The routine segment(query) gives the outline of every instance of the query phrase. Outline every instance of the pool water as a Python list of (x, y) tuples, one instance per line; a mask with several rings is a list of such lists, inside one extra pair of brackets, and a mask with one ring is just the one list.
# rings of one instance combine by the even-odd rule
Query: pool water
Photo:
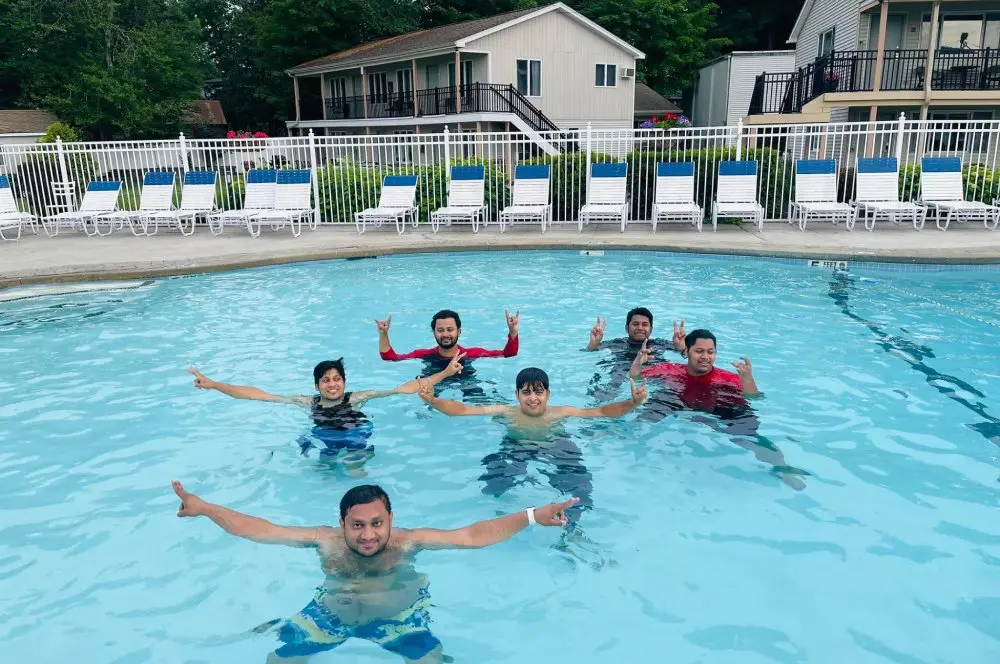
[[(418, 374), (420, 362), (380, 362), (374, 319), (393, 314), (391, 337), (397, 351), (432, 345), (429, 316), (445, 306), (462, 313), (464, 345), (503, 346), (506, 308), (521, 311), (521, 352), (515, 359), (478, 359), (474, 365), (485, 390), (511, 398), (517, 370), (533, 364), (549, 370), (553, 403), (584, 405), (602, 354), (582, 353), (596, 315), (610, 317), (606, 338), (622, 336), (626, 310), (640, 304), (653, 309), (656, 335), (669, 338), (674, 317), (718, 334), (720, 367), (747, 355), (766, 398), (754, 402), (762, 433), (781, 449), (789, 465), (809, 471), (806, 490), (793, 491), (754, 456), (687, 412), (650, 423), (636, 413), (618, 421), (571, 422), (566, 427), (593, 478), (593, 509), (581, 515), (582, 536), (567, 543), (557, 529), (533, 528), (492, 549), (421, 552), (415, 565), (430, 581), (432, 628), (449, 656), (460, 662), (601, 662), (994, 664), (1000, 660), (1000, 304), (1000, 270), (834, 272), (794, 262), (633, 253), (550, 252), (431, 255), (313, 263), (162, 280), (144, 288), (23, 300), (0, 305), (0, 662), (262, 662), (278, 644), (273, 634), (250, 634), (253, 626), (298, 612), (323, 578), (313, 551), (256, 544), (229, 536), (206, 519), (177, 519), (171, 479), (214, 502), (289, 525), (336, 524), (338, 499), (350, 485), (377, 481), (392, 496), (396, 526), (455, 527), (561, 497), (534, 465), (527, 481), (498, 498), (482, 494), (482, 458), (499, 448), (504, 426), (487, 418), (445, 418), (411, 395), (369, 402), (376, 452), (360, 478), (301, 454), (295, 442), (309, 419), (296, 407), (238, 401), (193, 388), (185, 367), (192, 364), (212, 378), (286, 394), (312, 394), (311, 369), (319, 360), (345, 357), (349, 389), (388, 388)], [(390, 662), (401, 660), (368, 642), (352, 640), (312, 661)]]

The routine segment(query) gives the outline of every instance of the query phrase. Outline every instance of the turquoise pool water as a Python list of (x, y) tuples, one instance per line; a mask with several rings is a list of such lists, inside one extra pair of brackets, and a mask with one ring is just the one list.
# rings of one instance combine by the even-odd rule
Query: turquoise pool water
[[(593, 256), (554, 252), (433, 255), (315, 263), (164, 280), (143, 289), (24, 300), (0, 305), (0, 662), (262, 662), (278, 643), (272, 634), (250, 634), (252, 627), (299, 612), (323, 578), (313, 551), (255, 544), (228, 536), (205, 519), (178, 519), (170, 479), (210, 500), (288, 525), (334, 524), (341, 493), (360, 482), (379, 482), (390, 492), (398, 526), (454, 527), (559, 497), (536, 466), (525, 483), (497, 498), (481, 493), (482, 459), (499, 447), (504, 428), (492, 421), (432, 414), (415, 396), (370, 402), (376, 452), (362, 480), (301, 455), (294, 440), (308, 428), (308, 418), (294, 407), (237, 401), (193, 388), (184, 368), (192, 363), (213, 378), (290, 394), (311, 394), (311, 367), (321, 359), (345, 357), (350, 388), (388, 388), (419, 373), (420, 364), (380, 362), (373, 319), (393, 313), (392, 340), (399, 351), (431, 345), (429, 316), (445, 306), (463, 314), (463, 343), (500, 348), (505, 335), (504, 307), (521, 310), (521, 353), (516, 359), (478, 360), (474, 366), (486, 392), (512, 396), (516, 371), (533, 364), (550, 370), (554, 403), (585, 405), (603, 354), (581, 353), (596, 315), (610, 317), (606, 339), (621, 335), (626, 310), (638, 304), (653, 308), (657, 335), (669, 337), (673, 317), (717, 332), (721, 366), (747, 354), (766, 398), (755, 403), (762, 433), (779, 446), (789, 464), (810, 471), (806, 490), (794, 492), (749, 453), (687, 413), (648, 423), (637, 413), (619, 421), (567, 425), (593, 478), (593, 508), (580, 518), (583, 537), (561, 547), (557, 530), (535, 528), (489, 550), (421, 552), (415, 565), (430, 581), (432, 629), (455, 662), (601, 662), (994, 664), (1000, 660), (1000, 418), (1000, 271), (834, 273), (799, 263), (624, 253)], [(400, 662), (366, 641), (353, 640), (313, 661)]]

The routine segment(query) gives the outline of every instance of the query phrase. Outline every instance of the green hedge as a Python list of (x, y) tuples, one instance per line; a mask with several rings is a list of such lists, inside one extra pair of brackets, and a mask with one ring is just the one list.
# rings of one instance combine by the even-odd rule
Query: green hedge
[[(979, 164), (964, 167), (962, 171), (965, 199), (969, 201), (977, 201), (991, 204), (1000, 194), (1000, 169), (994, 170)], [(900, 201), (919, 201), (921, 168), (919, 164), (910, 164), (900, 167), (899, 184), (899, 191)]]
[[(383, 175), (417, 175), (417, 191), (418, 219), (421, 223), (428, 221), (430, 212), (446, 205), (447, 199), (447, 173), (444, 163), (424, 166), (402, 167), (395, 169), (368, 167), (352, 162), (337, 164), (318, 169), (318, 179), (321, 216), (323, 222), (354, 223), (354, 212), (378, 205)], [(502, 164), (481, 159), (453, 160), (451, 165), (483, 165), (485, 169), (485, 201), (492, 218), (496, 218), (496, 211), (509, 204), (510, 196)]]

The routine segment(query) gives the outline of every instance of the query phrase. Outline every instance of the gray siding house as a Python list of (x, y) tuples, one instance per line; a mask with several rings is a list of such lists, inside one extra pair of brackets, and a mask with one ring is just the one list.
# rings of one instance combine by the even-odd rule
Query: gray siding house
[(795, 52), (790, 50), (778, 51), (736, 51), (712, 60), (700, 69), (694, 91), (692, 121), (695, 126), (711, 126), (734, 125), (748, 113), (757, 76), (767, 72), (786, 72), (795, 67)]
[(795, 68), (758, 76), (747, 123), (783, 123), (895, 119), (902, 111), (912, 118), (951, 120), (988, 120), (1000, 117), (1000, 0), (805, 0), (788, 41), (795, 46)]
[[(633, 126), (636, 88), (635, 69), (645, 54), (560, 2), (546, 6), (386, 38), (301, 64), (286, 71), (293, 79), (296, 102), (296, 119), (287, 123), (290, 134), (302, 134), (311, 129), (318, 134), (370, 134), (440, 132), (447, 125), (451, 131), (521, 131), (530, 135), (545, 131), (581, 129), (589, 123), (596, 129), (626, 129)], [(320, 90), (309, 104), (306, 89)]]

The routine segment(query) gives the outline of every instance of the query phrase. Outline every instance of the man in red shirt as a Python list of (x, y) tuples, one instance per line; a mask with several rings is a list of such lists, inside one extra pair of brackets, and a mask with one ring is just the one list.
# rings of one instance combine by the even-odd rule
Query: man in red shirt
[(493, 384), (488, 395), (476, 375), (475, 367), (470, 361), (479, 358), (515, 357), (519, 349), (519, 311), (512, 315), (505, 311), (508, 329), (508, 339), (503, 349), (495, 350), (478, 347), (463, 347), (458, 344), (461, 333), (461, 320), (459, 314), (451, 310), (441, 310), (432, 317), (431, 326), (437, 346), (433, 348), (420, 349), (401, 354), (393, 350), (388, 334), (392, 316), (375, 321), (379, 334), (379, 350), (382, 360), (397, 361), (420, 358), (425, 364), (421, 376), (428, 377), (441, 371), (456, 355), (463, 354), (465, 369), (461, 376), (452, 376), (438, 385), (438, 391), (450, 387), (457, 387), (462, 391), (464, 400), (484, 404), (500, 402), (504, 399)]
[(463, 347), (458, 344), (461, 333), (461, 319), (456, 312), (449, 310), (441, 310), (434, 315), (431, 322), (431, 328), (437, 343), (436, 348), (419, 349), (399, 355), (392, 347), (388, 335), (391, 319), (391, 315), (384, 321), (375, 320), (379, 333), (379, 351), (382, 359), (388, 361), (397, 361), (411, 359), (442, 359), (446, 362), (458, 354), (464, 354), (467, 360), (488, 357), (513, 357), (517, 355), (519, 348), (518, 330), (519, 320), (519, 312), (512, 316), (505, 311), (509, 333), (506, 345), (502, 350), (493, 350), (477, 347)]
[(696, 418), (714, 429), (730, 436), (734, 443), (753, 452), (757, 459), (772, 466), (780, 478), (795, 489), (806, 487), (801, 476), (808, 473), (787, 465), (779, 448), (767, 438), (758, 434), (759, 421), (747, 400), (763, 396), (755, 381), (749, 359), (745, 357), (733, 363), (736, 373), (715, 367), (716, 355), (716, 338), (709, 330), (697, 329), (686, 335), (681, 353), (688, 359), (686, 364), (662, 362), (643, 369), (651, 355), (645, 343), (639, 351), (630, 370), (631, 376), (663, 379), (670, 389), (664, 398), (650, 399), (651, 417), (641, 418), (647, 421), (657, 421), (670, 412), (688, 409), (716, 415), (718, 419)]

